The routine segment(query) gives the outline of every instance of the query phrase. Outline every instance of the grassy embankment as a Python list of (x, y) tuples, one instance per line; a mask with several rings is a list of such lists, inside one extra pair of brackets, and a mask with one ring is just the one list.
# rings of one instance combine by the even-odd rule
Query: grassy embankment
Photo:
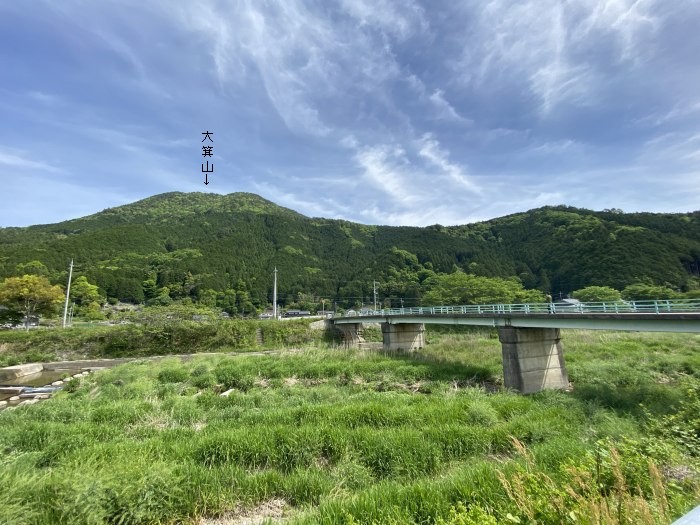
[[(208, 352), (241, 352), (325, 344), (335, 340), (323, 331), (310, 330), (308, 321), (296, 320), (277, 323), (266, 321), (244, 320), (227, 320), (216, 322), (191, 322), (186, 321), (87, 327), (67, 329), (44, 329), (0, 331), (0, 366), (7, 366), (29, 362), (41, 362), (90, 358), (142, 357), (157, 355)], [(258, 343), (257, 334), (258, 330), (262, 338), (262, 344)]]
[[(501, 346), (491, 333), (475, 331), (465, 334), (429, 334), (429, 348), (411, 356), (316, 348), (297, 354), (240, 357), (200, 356), (184, 364), (174, 358), (155, 363), (134, 363), (90, 376), (47, 402), (0, 414), (0, 523), (23, 524), (87, 523), (196, 523), (201, 516), (212, 516), (280, 499), (288, 506), (291, 523), (359, 523), (520, 524), (668, 523), (700, 500), (697, 472), (700, 452), (700, 337), (683, 334), (632, 334), (565, 331), (563, 338), (569, 373), (577, 388), (571, 393), (545, 392), (527, 397), (498, 390)], [(218, 394), (233, 387), (227, 398)]]

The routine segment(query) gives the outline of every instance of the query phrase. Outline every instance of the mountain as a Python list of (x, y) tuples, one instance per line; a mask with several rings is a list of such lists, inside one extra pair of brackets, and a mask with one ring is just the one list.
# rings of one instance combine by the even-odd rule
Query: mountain
[(138, 302), (165, 286), (173, 297), (198, 296), (205, 290), (233, 290), (257, 306), (271, 301), (273, 268), (278, 268), (281, 303), (295, 301), (302, 292), (350, 302), (371, 297), (373, 280), (378, 281), (381, 295), (417, 299), (418, 291), (407, 284), (402, 276), (420, 279), (421, 272), (452, 272), (456, 266), (479, 275), (505, 277), (518, 276), (525, 286), (563, 294), (588, 285), (608, 285), (620, 289), (633, 282), (648, 282), (685, 290), (700, 273), (700, 212), (680, 214), (624, 213), (614, 210), (599, 212), (562, 206), (541, 208), (484, 222), (460, 226), (398, 227), (363, 225), (342, 220), (310, 218), (251, 194), (166, 193), (81, 218), (55, 224), (16, 228), (0, 228), (0, 279), (18, 273), (17, 265), (37, 260), (47, 266), (51, 280), (65, 283), (68, 260), (75, 259), (77, 272), (98, 285), (110, 297)]

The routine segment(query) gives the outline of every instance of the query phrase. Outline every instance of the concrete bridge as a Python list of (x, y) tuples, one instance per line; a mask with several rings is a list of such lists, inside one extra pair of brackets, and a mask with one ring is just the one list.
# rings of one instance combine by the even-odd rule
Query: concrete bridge
[(425, 346), (425, 324), (488, 326), (497, 328), (502, 348), (504, 379), (505, 386), (527, 394), (550, 388), (568, 388), (569, 384), (561, 343), (560, 328), (700, 333), (700, 300), (654, 301), (581, 303), (569, 305), (539, 303), (420, 307), (369, 311), (359, 315), (335, 317), (330, 321), (341, 331), (346, 347), (357, 347), (362, 341), (362, 327), (364, 323), (381, 323), (384, 349), (412, 351)]

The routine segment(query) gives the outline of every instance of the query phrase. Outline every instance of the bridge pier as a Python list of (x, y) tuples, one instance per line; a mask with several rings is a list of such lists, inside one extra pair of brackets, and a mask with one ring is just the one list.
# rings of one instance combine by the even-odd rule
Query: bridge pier
[(362, 336), (362, 323), (351, 323), (349, 324), (337, 324), (335, 325), (341, 332), (344, 348), (359, 348), (361, 343), (365, 342)]
[(411, 351), (425, 347), (425, 326), (421, 323), (404, 323), (398, 324), (382, 323), (383, 350), (404, 350)]
[(506, 387), (515, 389), (525, 394), (533, 393), (546, 389), (564, 389), (569, 387), (568, 375), (565, 366), (560, 339), (560, 330), (556, 328), (529, 328), (503, 327), (499, 330), (499, 339), (502, 344), (502, 349), (504, 381)]

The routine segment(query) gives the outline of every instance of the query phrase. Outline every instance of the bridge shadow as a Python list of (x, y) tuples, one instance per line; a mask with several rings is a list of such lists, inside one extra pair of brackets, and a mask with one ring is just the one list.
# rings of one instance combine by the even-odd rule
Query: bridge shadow
[(575, 384), (571, 395), (578, 400), (601, 407), (611, 409), (620, 414), (628, 414), (636, 416), (644, 415), (645, 411), (653, 415), (663, 415), (674, 411), (682, 398), (683, 394), (677, 386), (654, 383), (621, 386), (606, 384), (582, 383), (584, 384)]
[(376, 350), (377, 354), (396, 361), (400, 361), (414, 368), (415, 379), (424, 380), (454, 382), (460, 387), (479, 386), (489, 391), (501, 390), (502, 377), (494, 374), (492, 369), (483, 366), (467, 364), (417, 352)]

